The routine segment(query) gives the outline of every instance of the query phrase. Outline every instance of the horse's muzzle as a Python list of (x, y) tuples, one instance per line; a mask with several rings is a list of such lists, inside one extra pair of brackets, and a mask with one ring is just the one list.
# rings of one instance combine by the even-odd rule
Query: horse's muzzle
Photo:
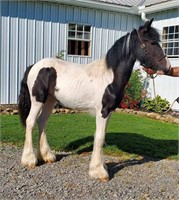
[(171, 68), (171, 64), (168, 58), (169, 57), (165, 57), (165, 67), (161, 70), (163, 70), (164, 74), (168, 74)]

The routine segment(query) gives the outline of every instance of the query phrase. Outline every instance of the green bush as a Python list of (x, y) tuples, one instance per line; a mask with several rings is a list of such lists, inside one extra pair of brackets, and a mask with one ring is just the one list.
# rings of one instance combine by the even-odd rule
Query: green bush
[(166, 99), (162, 99), (158, 94), (156, 97), (157, 98), (151, 99), (152, 98), (147, 98), (145, 99), (143, 104), (143, 108), (148, 111), (159, 112), (163, 112), (169, 109), (170, 105), (170, 104)]
[(126, 109), (124, 108), (134, 109), (138, 109), (140, 104), (141, 99), (141, 95), (143, 86), (143, 83), (142, 76), (139, 70), (134, 70), (127, 85), (126, 86), (124, 96), (121, 102), (121, 103), (120, 107)]
[(65, 50), (63, 50), (59, 51), (56, 55), (56, 59), (57, 58), (64, 60), (64, 56)]

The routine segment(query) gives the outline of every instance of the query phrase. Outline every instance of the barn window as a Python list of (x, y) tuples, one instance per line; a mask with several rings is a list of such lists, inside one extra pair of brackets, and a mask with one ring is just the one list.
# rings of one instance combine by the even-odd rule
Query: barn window
[(179, 58), (179, 25), (175, 25), (177, 26), (171, 26), (165, 27), (163, 28), (162, 41), (162, 47), (164, 50), (165, 54), (169, 55), (168, 56), (168, 57), (173, 58)]
[(68, 28), (68, 54), (72, 55), (89, 56), (90, 56), (91, 44), (91, 26), (89, 25), (85, 25), (79, 24), (69, 23)]

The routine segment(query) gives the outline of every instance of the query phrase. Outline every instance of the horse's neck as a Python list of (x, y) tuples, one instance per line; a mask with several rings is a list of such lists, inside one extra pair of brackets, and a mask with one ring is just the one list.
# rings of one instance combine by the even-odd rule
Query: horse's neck
[(135, 61), (135, 57), (134, 59), (132, 55), (131, 57), (130, 54), (128, 60), (127, 59), (123, 61), (120, 61), (117, 66), (114, 72), (114, 84), (118, 87), (119, 93), (121, 89), (122, 91), (129, 80), (130, 77), (132, 72)]
[(135, 60), (132, 55), (129, 55), (128, 61), (127, 59), (120, 60), (118, 61), (120, 62), (116, 63), (116, 67), (114, 68), (113, 69), (114, 78), (112, 83), (108, 85), (103, 96), (102, 105), (103, 105), (102, 112), (103, 117), (104, 117), (108, 116), (109, 112), (110, 112), (116, 108), (120, 103), (123, 97), (124, 91), (125, 86), (129, 80), (130, 77), (132, 72), (133, 67)]

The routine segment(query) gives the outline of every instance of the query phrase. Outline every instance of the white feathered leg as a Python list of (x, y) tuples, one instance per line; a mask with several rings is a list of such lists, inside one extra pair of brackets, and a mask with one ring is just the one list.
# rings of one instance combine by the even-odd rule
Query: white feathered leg
[(52, 152), (48, 144), (47, 138), (46, 135), (45, 129), (49, 116), (50, 115), (56, 101), (57, 100), (53, 97), (49, 95), (49, 96), (44, 105), (41, 113), (38, 119), (39, 137), (38, 143), (37, 156), (39, 160), (42, 160), (46, 162), (51, 163), (55, 161), (56, 159), (56, 157)]
[(32, 135), (35, 123), (38, 115), (41, 109), (42, 105), (43, 104), (38, 102), (34, 102), (30, 101), (32, 102), (31, 107), (31, 109), (26, 121), (26, 130), (25, 141), (22, 155), (21, 162), (24, 165), (31, 168), (35, 167), (37, 163), (37, 159), (33, 149), (33, 146)]
[(109, 177), (106, 166), (105, 165), (103, 155), (103, 146), (105, 137), (105, 133), (109, 118), (110, 118), (110, 114), (107, 118), (104, 119), (101, 114), (101, 112), (97, 112), (96, 117), (96, 130), (93, 149), (90, 165), (89, 168), (89, 174), (91, 178), (99, 179), (104, 182), (107, 182), (109, 179)]

